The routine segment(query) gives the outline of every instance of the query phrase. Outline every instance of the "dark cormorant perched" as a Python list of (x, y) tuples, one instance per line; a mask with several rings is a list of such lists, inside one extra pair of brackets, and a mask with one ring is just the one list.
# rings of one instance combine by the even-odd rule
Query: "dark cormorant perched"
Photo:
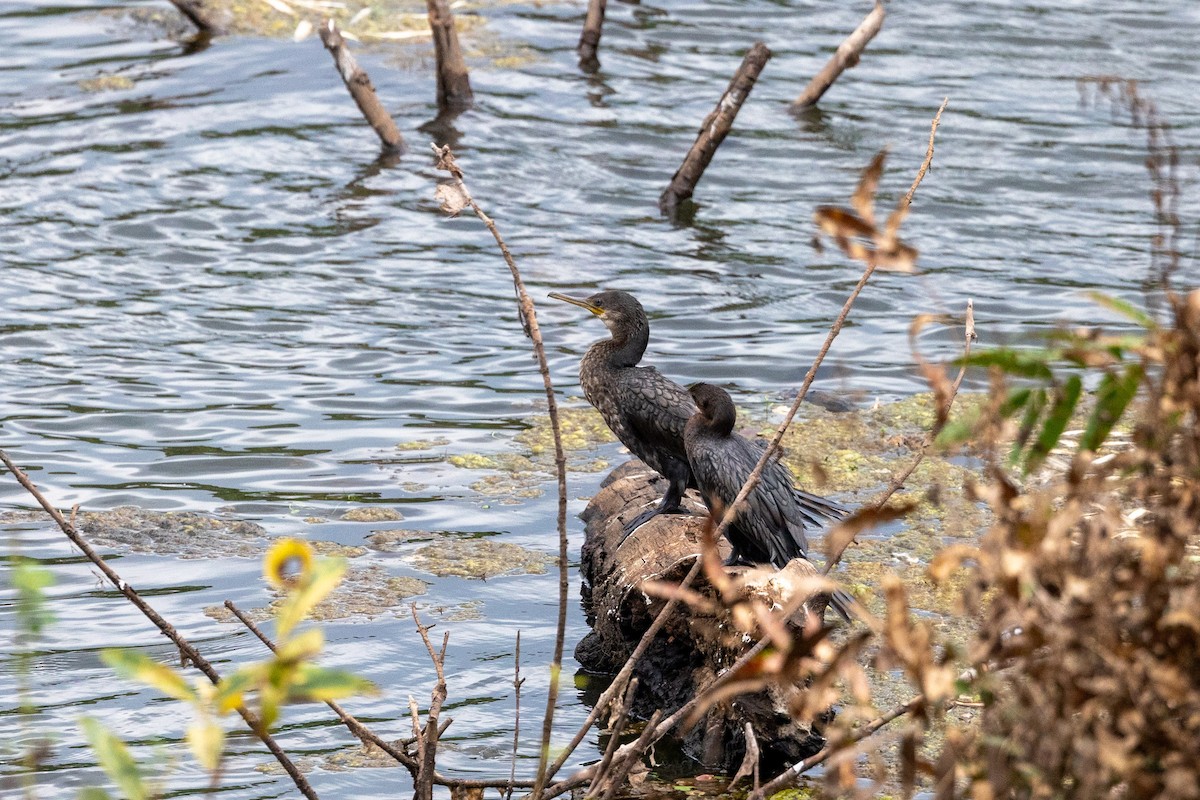
[[(807, 558), (806, 523), (816, 525), (827, 519), (841, 519), (848, 511), (834, 502), (795, 488), (790, 471), (777, 459), (772, 459), (765, 466), (758, 483), (747, 499), (747, 503), (726, 532), (733, 551), (726, 565), (768, 563), (781, 568), (794, 558)], [(763, 454), (763, 446), (732, 431), (737, 417), (734, 405), (727, 391), (709, 384), (699, 383), (689, 389), (698, 409), (687, 423), (684, 437), (686, 450), (697, 486), (709, 510), (730, 506)], [(846, 620), (854, 599), (840, 590), (833, 593), (831, 603)]]
[(637, 367), (648, 345), (649, 323), (641, 304), (631, 295), (622, 291), (603, 291), (581, 300), (552, 292), (549, 296), (586, 309), (600, 318), (611, 332), (611, 338), (594, 342), (581, 361), (579, 375), (586, 399), (599, 411), (610, 429), (631, 452), (670, 482), (659, 508), (642, 513), (625, 527), (625, 536), (657, 514), (681, 512), (680, 502), (685, 489), (695, 485), (684, 448), (684, 429), (696, 408), (687, 390), (663, 376), (654, 367)]

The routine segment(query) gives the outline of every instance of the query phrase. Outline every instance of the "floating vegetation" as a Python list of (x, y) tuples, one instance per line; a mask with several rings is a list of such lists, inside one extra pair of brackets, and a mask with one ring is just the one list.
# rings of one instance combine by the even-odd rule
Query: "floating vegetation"
[(444, 437), (438, 437), (434, 439), (421, 439), (398, 443), (394, 446), (396, 450), (405, 452), (414, 451), (425, 451), (450, 445), (450, 440)]
[[(391, 768), (399, 766), (394, 758), (373, 744), (361, 744), (340, 749), (320, 757), (304, 756), (294, 758), (293, 762), (302, 773), (308, 774), (318, 769), (334, 772), (344, 772), (352, 769), (369, 768)], [(260, 763), (255, 768), (258, 772), (269, 775), (286, 775), (279, 761), (272, 760)], [(403, 740), (396, 740), (390, 743), (398, 748), (403, 749)]]
[(435, 538), (438, 534), (428, 531), (405, 529), (386, 530), (374, 531), (366, 537), (366, 546), (372, 550), (379, 552), (394, 553), (402, 551), (406, 545), (411, 545), (413, 542)]
[[(480, 494), (501, 499), (501, 503), (512, 503), (542, 495), (545, 483), (553, 478), (555, 470), (553, 430), (547, 412), (532, 417), (529, 426), (514, 437), (515, 444), (525, 449), (525, 453), (477, 454), (455, 454), (447, 459), (448, 463), (463, 469), (492, 470), (496, 472), (471, 483), (471, 489)], [(595, 457), (594, 451), (600, 446), (616, 440), (599, 415), (590, 405), (559, 408), (559, 422), (568, 471), (579, 473), (596, 473), (608, 469), (610, 464), (607, 460)]]
[[(391, 575), (384, 567), (376, 565), (350, 567), (341, 583), (328, 598), (315, 607), (308, 618), (317, 621), (328, 621), (360, 618), (370, 619), (387, 614), (402, 614), (401, 608), (409, 598), (425, 594), (429, 584), (417, 578)], [(242, 610), (252, 621), (261, 622), (272, 618), (286, 598), (277, 592), (275, 597), (268, 606)], [(234, 615), (223, 605), (205, 607), (204, 614), (220, 622), (236, 622)]]
[(92, 78), (76, 81), (79, 88), (85, 92), (94, 93), (106, 91), (116, 91), (132, 89), (135, 85), (135, 81), (126, 75), (114, 74), (103, 74)]
[[(299, 42), (313, 37), (314, 30), (328, 19), (335, 21), (344, 38), (366, 45), (415, 45), (419, 48), (389, 52), (392, 61), (405, 68), (415, 68), (428, 59), (432, 37), (425, 3), (414, 0), (369, 0), (365, 2), (334, 3), (309, 0), (205, 0), (205, 15), (227, 34), (287, 39)], [(539, 60), (538, 52), (529, 44), (510, 41), (489, 30), (484, 5), (475, 3), (454, 9), (455, 26), (461, 38), (466, 58), (485, 61), (500, 69), (514, 69)], [(194, 28), (177, 11), (164, 7), (138, 7), (107, 12), (133, 19), (137, 24), (164, 31), (177, 38), (194, 35)]]
[(445, 540), (423, 547), (414, 554), (414, 565), (439, 577), (454, 576), (468, 578), (486, 579), (507, 574), (543, 574), (554, 559), (545, 553), (524, 548), (514, 544), (494, 541), (490, 538), (475, 538), (471, 539)]
[(247, 521), (217, 517), (191, 512), (166, 512), (152, 511), (132, 506), (122, 506), (111, 510), (80, 513), (76, 522), (81, 533), (93, 544), (131, 552), (187, 558), (236, 557), (257, 558), (265, 551), (268, 534), (261, 526)]
[(340, 519), (344, 521), (357, 522), (375, 522), (396, 521), (404, 519), (402, 514), (394, 509), (381, 506), (365, 506), (351, 509), (342, 514)]
[(431, 606), (428, 611), (439, 616), (448, 622), (467, 621), (476, 621), (484, 619), (483, 612), (484, 603), (480, 600), (469, 600), (457, 604), (445, 606)]

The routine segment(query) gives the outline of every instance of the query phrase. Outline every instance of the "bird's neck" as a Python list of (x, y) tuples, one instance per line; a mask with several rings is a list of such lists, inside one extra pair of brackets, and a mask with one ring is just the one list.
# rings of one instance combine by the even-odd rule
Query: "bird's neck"
[(736, 420), (736, 408), (731, 404), (723, 404), (711, 410), (712, 416), (707, 419), (707, 427), (716, 434), (722, 436), (729, 436), (733, 430)]
[(611, 366), (618, 367), (632, 367), (639, 363), (647, 347), (649, 338), (648, 325), (643, 323), (624, 329), (612, 331), (611, 339), (597, 343), (597, 347), (603, 347), (606, 359)]

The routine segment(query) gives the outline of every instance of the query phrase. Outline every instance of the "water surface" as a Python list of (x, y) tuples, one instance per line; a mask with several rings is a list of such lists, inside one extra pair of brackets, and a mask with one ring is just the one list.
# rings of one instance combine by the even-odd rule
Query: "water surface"
[[(259, 522), (270, 536), (296, 535), (359, 546), (373, 529), (472, 533), (555, 553), (553, 492), (512, 502), (471, 489), (480, 474), (448, 464), (450, 454), (520, 452), (514, 438), (543, 406), (541, 383), (517, 321), (508, 274), (488, 233), (474, 218), (443, 218), (432, 195), (438, 175), (420, 127), (436, 115), (425, 46), (356, 48), (412, 148), (398, 161), (384, 160), (318, 42), (227, 36), (198, 51), (104, 2), (13, 3), (0, 10), (7, 60), (0, 74), (0, 309), (0, 443), (61, 506), (214, 512)], [(1102, 73), (1137, 79), (1170, 124), (1192, 187), (1200, 129), (1196, 103), (1200, 9), (1195, 3), (895, 3), (863, 62), (832, 89), (817, 111), (796, 119), (786, 106), (869, 5), (749, 0), (742, 2), (612, 4), (595, 76), (575, 67), (581, 3), (513, 3), (481, 8), (486, 41), (525, 60), (472, 60), (476, 107), (453, 121), (449, 135), (475, 195), (502, 228), (535, 298), (560, 396), (577, 399), (576, 361), (603, 326), (568, 306), (542, 301), (546, 292), (623, 288), (638, 294), (652, 316), (651, 361), (680, 382), (717, 381), (749, 400), (797, 386), (860, 268), (811, 245), (813, 207), (847, 200), (861, 169), (881, 146), (892, 147), (881, 195), (889, 204), (906, 189), (925, 151), (931, 114), (949, 96), (933, 169), (920, 189), (905, 234), (920, 251), (921, 276), (880, 274), (867, 289), (820, 375), (818, 388), (873, 402), (922, 389), (908, 351), (907, 327), (918, 312), (957, 313), (973, 297), (981, 340), (1000, 343), (1055, 324), (1106, 321), (1085, 290), (1141, 298), (1154, 226), (1143, 133), (1106, 105), (1081, 104), (1077, 79)], [(100, 716), (148, 759), (173, 756), (172, 790), (204, 784), (179, 744), (184, 724), (165, 701), (114, 679), (95, 657), (100, 646), (127, 645), (170, 660), (170, 649), (43, 524), (10, 525), (1, 547), (51, 564), (58, 621), (39, 643), (31, 681), (35, 731), (55, 737), (40, 796), (68, 797), (98, 777), (73, 721), (80, 712)], [(476, 580), (434, 577), (413, 566), (412, 547), (357, 560), (431, 582), (418, 607), (451, 634), (449, 669), (453, 723), (441, 762), (446, 772), (505, 775), (511, 737), (513, 640), (521, 630), (526, 731), (544, 704), (557, 586), (554, 574)], [(254, 638), (201, 612), (227, 598), (252, 608), (268, 601), (255, 558), (114, 552), (116, 568), (223, 669), (262, 655)], [(328, 626), (330, 663), (351, 667), (387, 689), (380, 699), (347, 704), (388, 738), (408, 735), (407, 695), (426, 703), (434, 671), (402, 610)], [(769, 44), (774, 56), (701, 184), (691, 224), (662, 220), (655, 201), (750, 43)], [(287, 796), (290, 782), (255, 770), (267, 757), (245, 736), (236, 738), (220, 793), (233, 799)], [(351, 742), (319, 707), (291, 709), (279, 739), (290, 753), (321, 756)], [(390, 797), (408, 790), (403, 770), (315, 770), (311, 781), (327, 797)], [(8, 647), (0, 666), (6, 748), (30, 739), (15, 715), (16, 666)], [(576, 515), (601, 476), (571, 474), (572, 556), (582, 540)], [(376, 524), (337, 521), (346, 509), (375, 504), (401, 511), (404, 521)], [(566, 681), (557, 740), (564, 741), (588, 710)], [(930, 328), (921, 340), (930, 356), (951, 357), (960, 332)], [(23, 509), (30, 501), (9, 477), (0, 482), (0, 508)], [(0, 613), (6, 642), (17, 625), (6, 583)], [(90, 92), (81, 83), (105, 76), (127, 78), (123, 88)], [(586, 631), (573, 601), (567, 649)], [(531, 773), (536, 746), (527, 735), (518, 771)], [(597, 758), (595, 734), (574, 761)], [(450, 619), (469, 600), (479, 619)], [(1195, 284), (1195, 264), (1187, 259), (1179, 282)], [(438, 441), (431, 450), (396, 450), (417, 441)]]

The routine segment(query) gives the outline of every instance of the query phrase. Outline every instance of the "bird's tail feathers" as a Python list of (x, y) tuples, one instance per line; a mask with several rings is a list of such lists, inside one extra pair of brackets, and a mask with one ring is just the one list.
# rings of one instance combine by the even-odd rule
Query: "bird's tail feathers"
[(862, 613), (864, 610), (855, 598), (846, 591), (838, 589), (831, 594), (830, 604), (838, 614), (848, 623), (853, 622), (852, 617), (861, 619), (865, 619)]
[(796, 488), (794, 492), (796, 500), (806, 523), (817, 527), (822, 526), (828, 521), (837, 521), (849, 515), (849, 509), (831, 500)]

